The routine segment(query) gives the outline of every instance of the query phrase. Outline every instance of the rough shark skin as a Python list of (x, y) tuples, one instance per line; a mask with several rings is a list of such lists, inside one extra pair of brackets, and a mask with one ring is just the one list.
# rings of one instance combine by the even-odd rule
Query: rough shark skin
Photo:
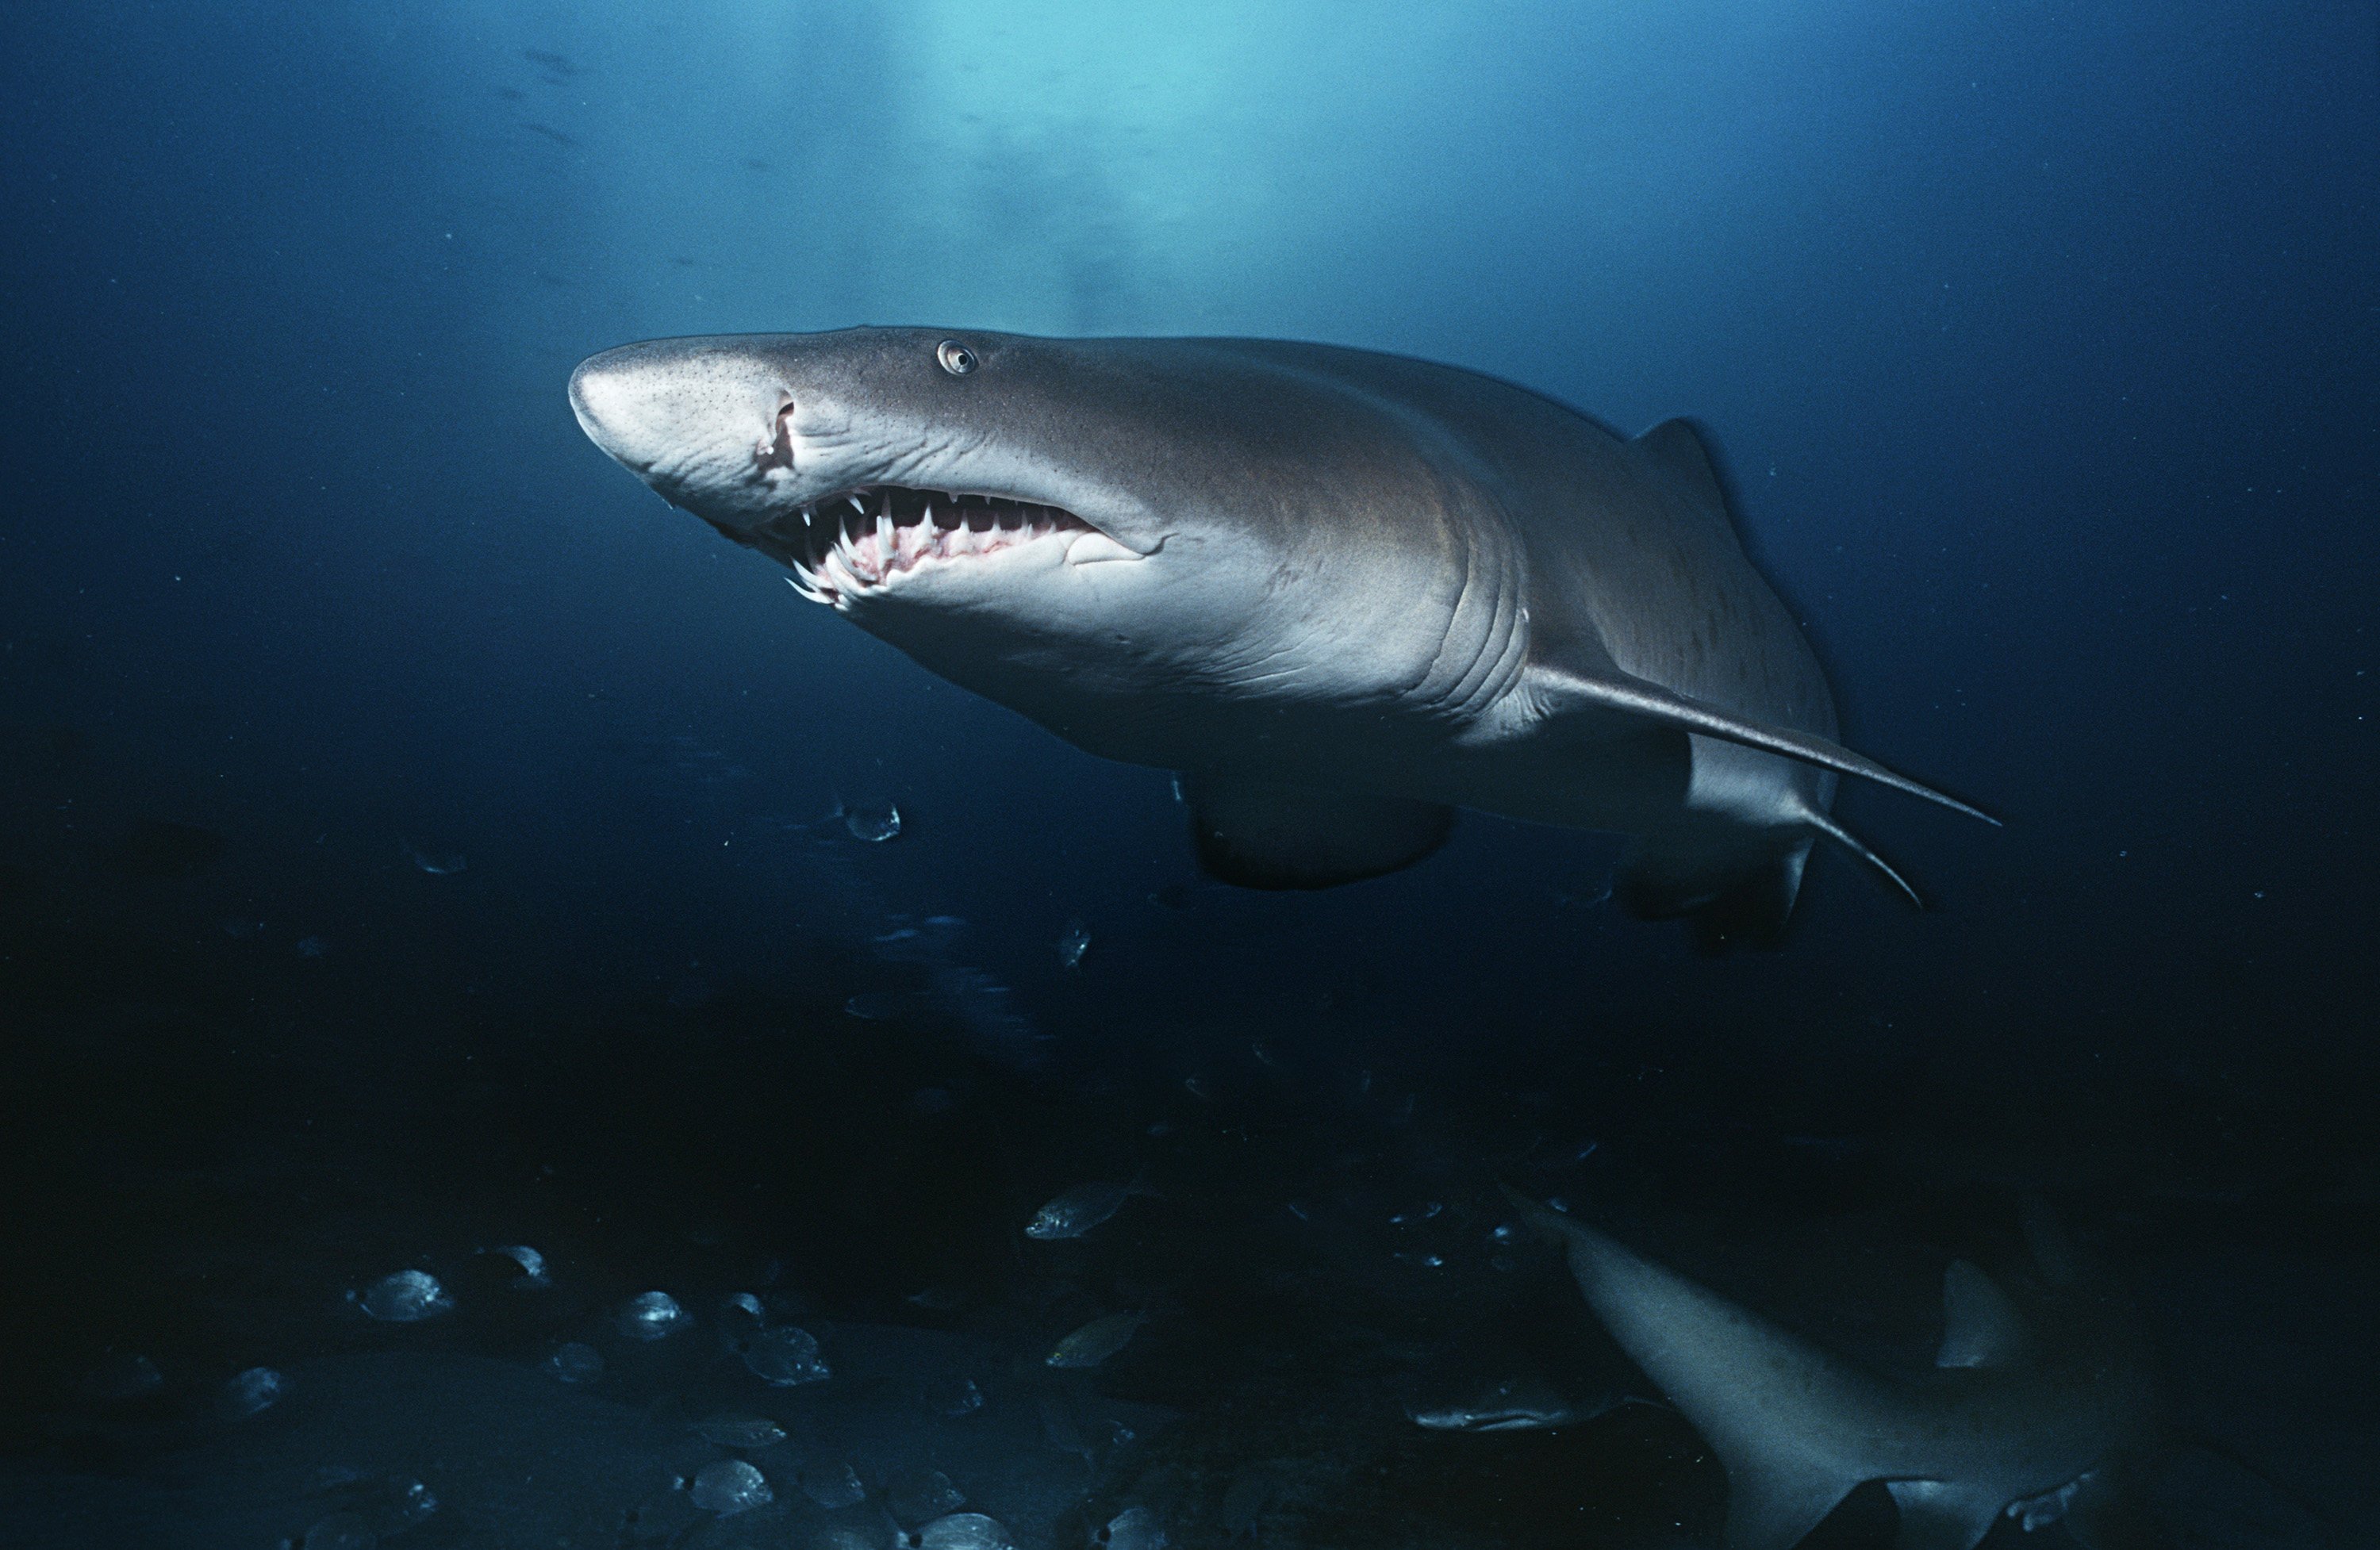
[(1328, 887), (1410, 866), (1444, 842), (1456, 807), (1634, 836), (1619, 893), (1640, 916), (1688, 916), (1707, 945), (1773, 939), (1786, 923), (1813, 841), (1832, 838), (1907, 889), (1828, 816), (1838, 773), (1854, 773), (1973, 813), (1836, 745), (1833, 697), (1813, 652), (1738, 540), (1714, 466), (1692, 427), (1673, 419), (1630, 442), (1529, 391), (1455, 368), (1322, 345), (1231, 339), (1050, 339), (968, 331), (868, 327), (828, 333), (704, 337), (637, 344), (591, 357), (573, 373), (570, 400), (589, 438), (672, 503), (791, 567), (794, 586), (946, 678), (1007, 706), (1093, 754), (1184, 773), (1201, 865), (1224, 880), (1268, 889)]
[(1901, 1380), (1867, 1373), (1632, 1251), (1603, 1231), (1507, 1190), (1509, 1199), (1542, 1234), (1560, 1245), (1590, 1307), (1624, 1350), (1713, 1447), (1728, 1474), (1727, 1550), (1790, 1550), (1860, 1483), (1885, 1481), (1900, 1513), (1898, 1550), (1971, 1550), (2002, 1516), (2033, 1529), (2060, 1520), (2086, 1550), (2125, 1550), (2157, 1543), (2137, 1505), (2134, 1480), (2159, 1441), (2162, 1422), (2144, 1332), (2119, 1290), (2081, 1273), (2046, 1215), (2028, 1217), (2035, 1273), (2004, 1286), (1967, 1261), (1953, 1262), (1945, 1277), (1945, 1336), (1934, 1373)]

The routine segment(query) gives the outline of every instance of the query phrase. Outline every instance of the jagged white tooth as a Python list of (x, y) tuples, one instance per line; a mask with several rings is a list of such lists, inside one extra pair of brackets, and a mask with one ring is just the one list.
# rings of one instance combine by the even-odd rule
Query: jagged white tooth
[(801, 514), (804, 525), (806, 528), (812, 527), (814, 523), (814, 509), (807, 506), (802, 509)]
[(820, 603), (827, 603), (832, 599), (816, 586), (810, 583), (806, 571), (798, 580), (795, 576), (787, 576), (787, 583), (806, 600)]
[(1094, 529), (1083, 532), (1075, 538), (1067, 547), (1064, 558), (1069, 565), (1077, 565), (1137, 558), (1135, 552), (1106, 534)]
[(840, 594), (850, 595), (860, 591), (862, 585), (851, 566), (846, 562), (842, 549), (839, 545), (826, 555), (821, 567), (828, 580)]
[(879, 551), (888, 568), (897, 551), (895, 527), (892, 518), (889, 499), (878, 512), (876, 517), (876, 532)]
[(863, 516), (867, 515), (867, 509), (865, 504), (858, 494), (854, 493), (845, 497), (855, 512)]

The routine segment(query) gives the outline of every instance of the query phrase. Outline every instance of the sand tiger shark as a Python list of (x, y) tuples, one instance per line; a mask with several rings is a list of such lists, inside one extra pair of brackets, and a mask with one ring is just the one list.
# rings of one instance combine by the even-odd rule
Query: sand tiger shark
[(571, 377), (570, 402), (589, 438), (672, 503), (789, 567), (791, 585), (947, 679), (1018, 711), (1089, 753), (1182, 773), (1200, 866), (1217, 878), (1258, 889), (1326, 888), (1409, 866), (1446, 841), (1456, 807), (1633, 837), (1616, 891), (1636, 915), (1689, 918), (1707, 944), (1773, 939), (1789, 915), (1814, 841), (1840, 843), (1904, 892), (1908, 884), (1829, 816), (1837, 776), (1849, 773), (1984, 817), (1839, 745), (1830, 688), (1803, 633), (1743, 552), (1713, 458), (1692, 425), (1673, 418), (1629, 441), (1542, 395), (1471, 371), (1352, 348), (1249, 339), (1062, 339), (903, 327), (683, 339), (629, 345), (589, 357)]
[(1727, 1550), (1786, 1550), (1806, 1535), (1858, 1484), (1884, 1481), (1900, 1513), (1897, 1550), (1971, 1550), (2003, 1516), (2030, 1530), (2060, 1520), (2086, 1550), (2131, 1550), (2155, 1544), (2137, 1495), (2138, 1474), (2161, 1440), (2161, 1421), (2145, 1334), (2120, 1290), (2080, 1268), (2054, 1222), (2034, 1211), (2025, 1222), (2034, 1265), (2025, 1278), (2002, 1284), (1968, 1261), (1952, 1262), (1945, 1275), (1945, 1332), (1934, 1373), (1902, 1382), (1864, 1371), (1633, 1251), (1602, 1230), (1506, 1191), (1534, 1227), (1560, 1245), (1587, 1303), (1621, 1348), (1715, 1450), (1728, 1475)]

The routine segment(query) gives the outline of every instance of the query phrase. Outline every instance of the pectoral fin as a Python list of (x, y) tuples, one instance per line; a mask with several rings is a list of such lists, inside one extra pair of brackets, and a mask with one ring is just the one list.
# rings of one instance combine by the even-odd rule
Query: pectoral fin
[(1445, 842), (1453, 824), (1452, 807), (1401, 798), (1229, 777), (1196, 777), (1186, 783), (1198, 865), (1211, 877), (1243, 887), (1272, 890), (1325, 889), (1396, 871), (1426, 857)]
[(1592, 677), (1540, 662), (1530, 665), (1526, 683), (1548, 708), (1558, 715), (1566, 708), (1617, 712), (1878, 782), (1998, 826), (1998, 820), (1965, 803), (1910, 779), (1825, 738), (1739, 717), (1645, 681), (1617, 672)]

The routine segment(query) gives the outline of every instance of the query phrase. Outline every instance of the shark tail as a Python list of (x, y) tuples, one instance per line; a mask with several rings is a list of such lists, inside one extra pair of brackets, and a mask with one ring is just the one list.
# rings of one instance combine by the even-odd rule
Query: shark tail
[(1794, 1374), (1801, 1392), (1817, 1397), (1861, 1398), (1844, 1386), (1858, 1384), (1795, 1338), (1641, 1256), (1593, 1227), (1506, 1187), (1502, 1193), (1530, 1227), (1563, 1249), (1574, 1278), (1598, 1319), (1718, 1454), (1729, 1480), (1725, 1550), (1792, 1550), (1856, 1487), (1875, 1475), (1840, 1448), (1815, 1447), (1791, 1427), (1780, 1427), (1736, 1397), (1736, 1375), (1746, 1369)]

